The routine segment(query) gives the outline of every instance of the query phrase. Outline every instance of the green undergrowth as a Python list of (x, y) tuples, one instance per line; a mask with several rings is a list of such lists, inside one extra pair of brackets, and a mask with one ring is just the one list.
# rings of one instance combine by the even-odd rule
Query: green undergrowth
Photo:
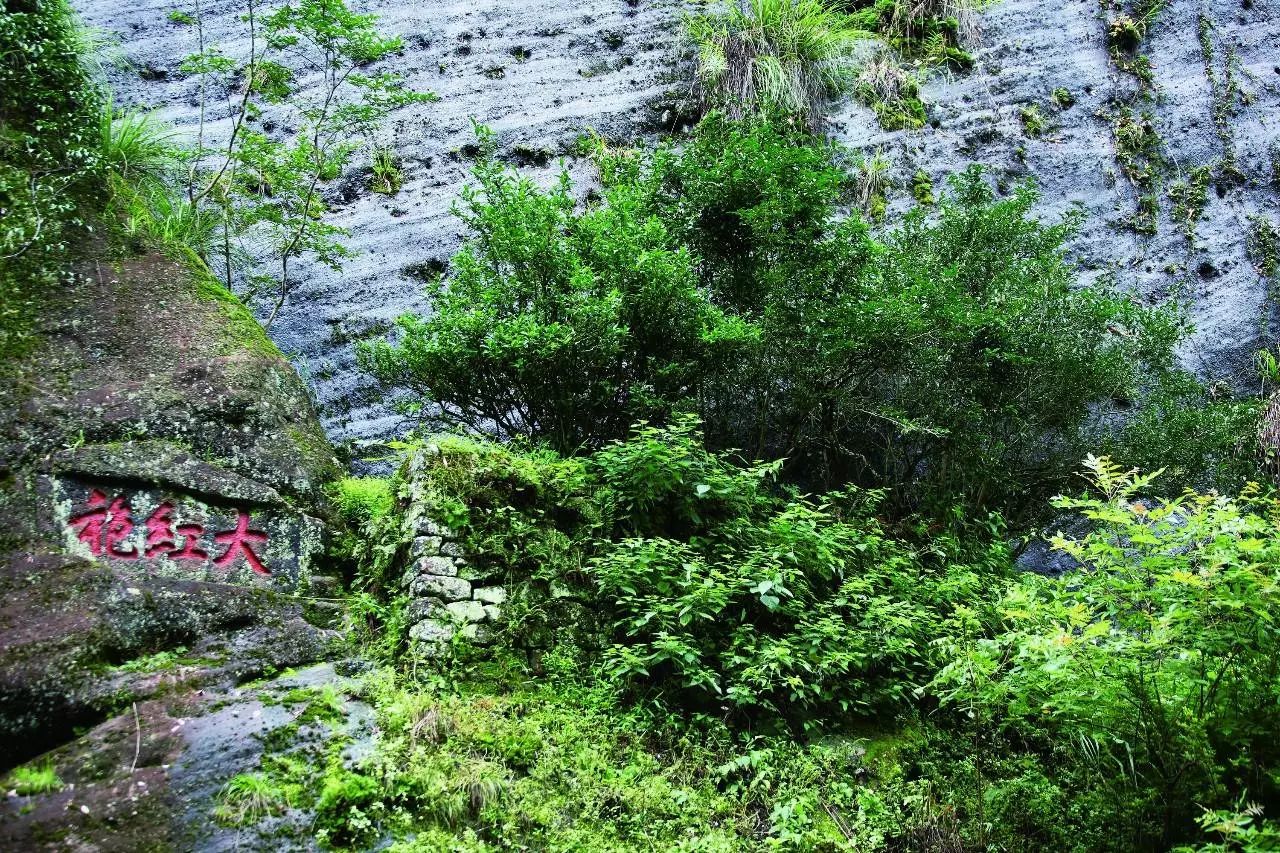
[(41, 293), (60, 286), (66, 262), (103, 199), (105, 164), (96, 136), (98, 114), (102, 98), (83, 57), (84, 34), (69, 7), (58, 0), (12, 4), (0, 18), (0, 212), (0, 370), (4, 370), (35, 345), (34, 325)]
[[(774, 557), (804, 556), (777, 584), (733, 577), (732, 561), (769, 570), (746, 528), (772, 529), (778, 518), (753, 516), (748, 507), (765, 498), (750, 470), (733, 475), (714, 461), (665, 436), (644, 432), (602, 462), (443, 442), (428, 488), (453, 523), (513, 567), (510, 580), (557, 567), (592, 612), (609, 616), (595, 626), (564, 625), (532, 655), (515, 629), (492, 646), (408, 650), (365, 679), (357, 697), (374, 707), (378, 735), (371, 754), (344, 763), (334, 743), (306, 769), (268, 756), (262, 768), (283, 792), (296, 783), (321, 843), (338, 849), (487, 850), (526, 846), (551, 850), (1019, 850), (1023, 851), (1266, 850), (1280, 804), (1274, 740), (1280, 635), (1270, 614), (1280, 603), (1280, 551), (1270, 534), (1280, 513), (1275, 497), (1251, 484), (1234, 497), (1190, 491), (1164, 501), (1147, 497), (1162, 474), (1138, 475), (1102, 458), (1086, 459), (1087, 493), (1054, 501), (1057, 509), (1089, 520), (1086, 533), (1052, 536), (1052, 547), (1078, 561), (1082, 570), (1059, 579), (989, 570), (975, 578), (937, 531), (896, 530), (858, 557), (839, 547), (840, 521), (813, 515), (797, 526), (796, 498), (781, 498), (791, 531)], [(858, 599), (860, 615), (843, 614), (841, 646), (854, 652), (864, 639), (901, 652), (908, 669), (881, 669), (910, 689), (882, 692), (877, 702), (841, 704), (842, 690), (876, 697), (874, 668), (827, 679), (788, 645), (779, 624), (830, 659), (843, 652), (821, 644), (829, 603), (801, 586), (820, 579), (825, 558), (837, 558), (847, 579), (834, 598)], [(766, 684), (771, 672), (793, 691), (745, 704), (741, 690)], [(867, 587), (885, 573), (903, 572), (918, 588)], [(700, 563), (689, 543), (714, 541), (721, 563)], [(619, 650), (628, 663), (646, 655), (645, 671), (618, 678)], [(920, 572), (931, 545), (941, 558), (937, 577)], [(823, 547), (803, 549), (795, 538), (806, 525)], [(307, 691), (305, 713), (335, 707)], [(725, 686), (721, 697), (707, 702), (708, 678)], [(301, 728), (270, 741), (286, 752)], [(595, 530), (589, 544), (572, 531)]]
[[(912, 758), (929, 739), (918, 723), (855, 728), (801, 744), (791, 737), (743, 733), (709, 716), (689, 720), (620, 701), (567, 650), (546, 655), (539, 680), (527, 680), (516, 663), (495, 661), (446, 675), (384, 668), (366, 676), (356, 698), (373, 706), (378, 734), (373, 750), (356, 762), (342, 759), (351, 741), (333, 725), (321, 739), (308, 739), (295, 723), (269, 734), (260, 766), (229, 781), (220, 794), (216, 816), (226, 824), (289, 834), (307, 833), (326, 849), (415, 851), (564, 850), (872, 850), (917, 833), (926, 838), (935, 819), (928, 782), (919, 778)], [(262, 821), (281, 816), (289, 830)]]
[(14, 791), (20, 796), (30, 796), (59, 791), (65, 787), (51, 763), (21, 766), (15, 769), (4, 782), (6, 787)]

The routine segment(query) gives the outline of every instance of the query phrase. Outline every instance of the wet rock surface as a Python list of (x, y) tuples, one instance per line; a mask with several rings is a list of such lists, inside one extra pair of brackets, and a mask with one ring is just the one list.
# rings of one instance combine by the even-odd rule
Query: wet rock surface
[[(0, 610), (0, 748), (6, 768), (40, 753), (73, 736), (75, 730), (109, 717), (123, 705), (162, 693), (180, 685), (219, 690), (277, 670), (325, 659), (341, 644), (339, 633), (307, 622), (301, 601), (266, 590), (160, 577), (127, 577), (107, 566), (61, 555), (18, 553), (6, 558), (0, 580), (4, 603)], [(164, 665), (163, 677), (155, 678), (138, 659)]]
[[(884, 132), (867, 109), (850, 101), (833, 108), (830, 129), (837, 140), (866, 155), (881, 150), (891, 161), (890, 211), (910, 206), (910, 178), (922, 168), (935, 182), (973, 161), (988, 164), (1002, 187), (1033, 176), (1042, 189), (1041, 211), (1052, 218), (1080, 206), (1087, 216), (1070, 249), (1087, 280), (1108, 276), (1148, 301), (1177, 298), (1187, 301), (1197, 330), (1184, 352), (1186, 363), (1204, 375), (1242, 389), (1252, 382), (1251, 354), (1276, 323), (1267, 287), (1246, 250), (1251, 216), (1279, 213), (1271, 154), (1278, 128), (1266, 118), (1280, 103), (1280, 4), (1174, 0), (1164, 6), (1142, 47), (1154, 67), (1154, 100), (1150, 107), (1165, 159), (1155, 234), (1139, 234), (1126, 224), (1140, 195), (1119, 166), (1111, 125), (1117, 106), (1133, 98), (1138, 82), (1110, 61), (1105, 42), (1106, 16), (1095, 0), (1003, 0), (982, 12), (971, 71), (933, 74), (922, 90), (931, 124), (920, 131)], [(591, 173), (573, 154), (573, 141), (589, 127), (620, 143), (654, 137), (688, 115), (691, 71), (680, 33), (683, 3), (641, 0), (439, 2), (424, 6), (372, 0), (356, 6), (379, 15), (385, 31), (404, 37), (404, 52), (388, 65), (407, 74), (407, 83), (442, 99), (397, 112), (385, 136), (405, 162), (407, 183), (394, 198), (370, 193), (359, 164), (329, 188), (335, 223), (352, 230), (351, 244), (360, 254), (339, 274), (313, 264), (271, 334), (316, 389), (328, 434), (335, 440), (382, 441), (402, 433), (405, 424), (354, 363), (355, 340), (383, 332), (400, 312), (428, 310), (421, 294), (422, 278), (440, 273), (463, 237), (449, 208), (466, 182), (474, 140), (471, 117), (494, 127), (502, 155), (541, 180), (551, 179), (562, 157), (577, 178)], [(88, 22), (119, 35), (132, 68), (112, 72), (121, 99), (162, 109), (163, 115), (189, 131), (196, 121), (193, 81), (171, 71), (192, 48), (190, 30), (164, 20), (169, 4), (77, 0)], [(1193, 237), (1175, 217), (1168, 189), (1195, 167), (1221, 160), (1232, 147), (1242, 179), (1215, 182)], [(234, 55), (237, 5), (226, 1), (206, 8), (207, 32)], [(1033, 139), (1025, 133), (1020, 111), (1032, 104), (1047, 119), (1045, 131)], [(1238, 91), (1229, 105), (1221, 102), (1227, 64)], [(1207, 61), (1199, 37), (1202, 16), (1209, 22), (1212, 57)], [(1215, 124), (1215, 110), (1226, 110), (1229, 143)], [(1051, 96), (1062, 87), (1075, 103), (1060, 107)]]
[[(308, 831), (312, 815), (294, 808), (245, 830), (216, 819), (220, 791), (235, 775), (254, 772), (266, 751), (280, 750), (308, 761), (338, 738), (349, 761), (354, 762), (371, 748), (374, 733), (372, 709), (350, 695), (359, 688), (356, 680), (339, 676), (332, 664), (318, 664), (245, 686), (221, 691), (199, 687), (179, 667), (163, 674), (169, 688), (157, 698), (138, 702), (42, 759), (60, 779), (62, 789), (30, 796), (11, 792), (0, 801), (0, 850), (41, 850), (156, 851), (167, 850), (233, 851), (246, 849), (315, 850)], [(307, 705), (289, 699), (326, 685), (337, 701), (334, 724), (306, 722)]]

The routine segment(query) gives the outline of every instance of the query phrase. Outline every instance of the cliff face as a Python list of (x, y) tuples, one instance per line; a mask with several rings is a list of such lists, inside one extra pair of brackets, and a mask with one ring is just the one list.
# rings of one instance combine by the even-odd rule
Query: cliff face
[[(931, 124), (919, 131), (883, 132), (868, 109), (850, 101), (833, 107), (830, 130), (838, 141), (867, 154), (882, 150), (892, 164), (891, 211), (911, 205), (910, 180), (921, 169), (936, 181), (972, 162), (985, 163), (1005, 187), (1030, 176), (1040, 184), (1043, 214), (1055, 217), (1079, 205), (1087, 217), (1071, 248), (1086, 280), (1106, 275), (1148, 300), (1185, 300), (1197, 330), (1183, 354), (1189, 367), (1241, 389), (1252, 386), (1252, 353), (1272, 337), (1275, 308), (1247, 247), (1255, 216), (1278, 218), (1275, 110), (1280, 99), (1280, 3), (1275, 0), (1170, 0), (1139, 47), (1154, 70), (1148, 92), (1107, 53), (1106, 22), (1120, 13), (1090, 0), (1004, 0), (981, 12), (971, 71), (933, 75), (922, 89)], [(393, 198), (369, 193), (366, 177), (355, 169), (328, 188), (335, 223), (349, 229), (358, 255), (339, 273), (311, 264), (270, 334), (314, 386), (330, 438), (380, 442), (402, 431), (393, 408), (354, 366), (354, 340), (378, 332), (403, 310), (424, 310), (420, 276), (446, 262), (463, 237), (449, 208), (466, 182), (472, 118), (495, 129), (501, 155), (548, 180), (562, 157), (577, 178), (590, 172), (572, 156), (573, 142), (588, 127), (620, 142), (653, 137), (678, 121), (692, 78), (680, 27), (685, 4), (650, 0), (501, 0), (412, 4), (372, 0), (355, 5), (380, 16), (383, 30), (404, 37), (405, 49), (389, 66), (407, 75), (407, 85), (439, 94), (440, 102), (410, 106), (397, 113), (385, 138), (404, 159), (406, 184)], [(120, 99), (157, 108), (188, 131), (196, 121), (194, 82), (178, 72), (181, 58), (194, 50), (191, 29), (166, 19), (169, 3), (77, 0), (86, 22), (117, 34), (131, 67), (111, 71)], [(1131, 156), (1115, 139), (1127, 103), (1134, 121), (1150, 123), (1162, 163), (1155, 181), (1136, 188), (1124, 161)], [(233, 1), (205, 8), (206, 33), (232, 53), (243, 44)], [(1198, 183), (1206, 190), (1205, 205), (1193, 228), (1185, 197)], [(1023, 113), (1032, 107), (1044, 121), (1038, 136)], [(1131, 224), (1144, 194), (1147, 219)], [(1052, 96), (1065, 89), (1073, 105), (1059, 105)]]

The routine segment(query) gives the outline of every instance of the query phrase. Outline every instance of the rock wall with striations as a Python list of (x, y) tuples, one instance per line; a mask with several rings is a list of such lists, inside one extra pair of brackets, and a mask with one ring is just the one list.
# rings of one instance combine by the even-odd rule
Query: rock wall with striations
[[(1187, 303), (1197, 330), (1183, 353), (1189, 367), (1241, 390), (1252, 384), (1252, 351), (1274, 338), (1275, 308), (1247, 245), (1258, 216), (1280, 223), (1276, 179), (1280, 60), (1280, 0), (1168, 0), (1140, 47), (1153, 68), (1150, 96), (1137, 109), (1150, 112), (1163, 163), (1156, 187), (1136, 188), (1124, 171), (1114, 132), (1117, 110), (1134, 98), (1139, 82), (1109, 57), (1105, 33), (1109, 19), (1120, 13), (1109, 0), (1002, 0), (984, 8), (971, 48), (977, 63), (971, 71), (931, 74), (922, 90), (931, 122), (919, 131), (885, 132), (868, 109), (849, 100), (832, 108), (830, 130), (837, 141), (865, 154), (881, 152), (891, 161), (890, 211), (910, 206), (910, 180), (921, 169), (936, 182), (971, 162), (986, 163), (1002, 186), (1033, 177), (1042, 189), (1041, 211), (1052, 218), (1078, 206), (1087, 216), (1070, 249), (1086, 280), (1108, 276), (1146, 300), (1179, 299)], [(383, 441), (404, 429), (391, 404), (354, 366), (354, 340), (381, 331), (403, 310), (425, 310), (420, 276), (442, 270), (464, 236), (449, 209), (467, 180), (472, 117), (495, 128), (501, 155), (548, 181), (563, 158), (575, 177), (589, 178), (589, 170), (572, 156), (573, 141), (588, 127), (620, 142), (649, 139), (679, 120), (693, 78), (680, 20), (695, 5), (668, 0), (441, 0), (427, 5), (361, 0), (358, 9), (379, 14), (384, 29), (405, 38), (404, 52), (391, 63), (413, 87), (438, 93), (439, 103), (415, 105), (397, 113), (385, 137), (405, 160), (406, 186), (393, 198), (371, 193), (359, 166), (330, 186), (328, 200), (359, 254), (341, 273), (306, 264), (300, 287), (271, 333), (316, 390), (327, 431), (335, 441)], [(75, 0), (88, 22), (118, 35), (129, 65), (110, 72), (122, 100), (153, 107), (187, 131), (196, 121), (194, 81), (183, 77), (178, 64), (193, 48), (191, 31), (165, 18), (173, 3)], [(1170, 192), (1201, 166), (1218, 164), (1231, 152), (1241, 177), (1213, 180), (1200, 219), (1191, 231)], [(204, 4), (208, 35), (233, 53), (243, 46), (236, 2)], [(1156, 206), (1152, 233), (1139, 233), (1128, 225), (1143, 194)], [(1032, 106), (1046, 119), (1042, 133), (1029, 136), (1022, 113)], [(1061, 87), (1075, 102), (1064, 108), (1051, 97)]]

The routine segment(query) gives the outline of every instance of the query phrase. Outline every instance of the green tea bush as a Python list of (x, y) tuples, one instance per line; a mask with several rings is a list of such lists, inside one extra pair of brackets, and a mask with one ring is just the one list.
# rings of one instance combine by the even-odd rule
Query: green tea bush
[[(981, 599), (986, 585), (1008, 565), (1003, 546), (963, 548), (947, 536), (936, 536), (927, 547), (913, 547), (875, 518), (881, 494), (852, 489), (816, 500), (796, 495), (776, 482), (779, 463), (746, 465), (706, 450), (697, 420), (685, 417), (666, 428), (640, 425), (631, 437), (574, 460), (457, 439), (440, 440), (424, 486), (435, 517), (460, 530), (475, 568), (503, 576), (513, 596), (505, 611), (512, 642), (553, 639), (565, 616), (555, 609), (567, 596), (595, 621), (569, 620), (573, 642), (582, 648), (603, 647), (602, 675), (619, 690), (695, 710), (768, 721), (786, 718), (805, 728), (805, 715), (825, 709), (839, 716), (907, 707), (913, 690), (930, 677), (933, 629), (953, 602)], [(596, 637), (583, 635), (594, 624)]]
[(787, 285), (779, 278), (797, 268), (820, 261), (819, 249), (840, 244), (857, 260), (873, 249), (858, 218), (836, 221), (836, 209), (852, 189), (853, 179), (840, 165), (840, 151), (800, 131), (757, 118), (733, 121), (718, 113), (707, 116), (684, 146), (662, 145), (645, 158), (628, 154), (600, 157), (603, 177), (610, 186), (632, 187), (647, 213), (663, 223), (670, 243), (689, 250), (700, 282), (719, 304), (741, 316), (757, 321), (771, 296)]

